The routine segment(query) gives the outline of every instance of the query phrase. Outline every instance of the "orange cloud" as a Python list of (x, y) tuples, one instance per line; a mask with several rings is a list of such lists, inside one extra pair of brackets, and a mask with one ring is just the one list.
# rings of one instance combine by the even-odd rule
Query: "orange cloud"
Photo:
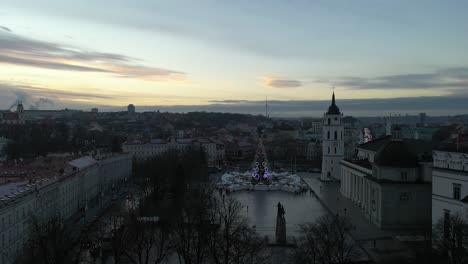
[(263, 85), (267, 87), (274, 88), (293, 88), (302, 86), (303, 84), (301, 81), (293, 79), (278, 77), (267, 76), (261, 78), (263, 81)]
[(147, 66), (136, 63), (140, 60), (119, 54), (95, 52), (79, 49), (74, 47), (64, 46), (54, 43), (40, 41), (21, 37), (9, 32), (7, 33), (0, 32), (0, 63), (56, 70), (74, 71), (83, 72), (99, 72), (113, 74), (118, 77), (131, 78), (153, 81), (178, 81), (186, 78), (186, 73), (168, 69)]

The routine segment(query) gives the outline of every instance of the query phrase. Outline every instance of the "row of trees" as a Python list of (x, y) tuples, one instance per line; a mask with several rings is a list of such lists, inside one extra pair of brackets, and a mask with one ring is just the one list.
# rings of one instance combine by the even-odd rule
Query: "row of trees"
[(461, 264), (468, 263), (468, 217), (460, 213), (454, 213), (446, 216), (438, 221), (438, 222), (434, 227), (432, 234), (433, 235), (432, 242), (434, 251), (433, 254), (438, 263), (457, 264)]
[[(216, 198), (205, 192), (191, 192), (186, 204), (178, 217), (170, 222), (163, 220), (156, 222), (143, 221), (133, 214), (119, 216), (101, 226), (93, 232), (93, 241), (106, 241), (109, 253), (113, 258), (116, 264), (121, 263), (125, 260), (135, 264), (158, 264), (170, 259), (186, 264), (199, 264), (203, 263), (224, 264), (257, 263), (261, 257), (261, 253), (264, 248), (264, 243), (256, 234), (255, 230), (249, 226), (245, 218), (241, 216), (242, 205), (236, 200), (229, 198)], [(105, 239), (106, 235), (109, 239)]]
[(125, 138), (118, 136), (106, 131), (102, 132), (88, 130), (88, 126), (84, 124), (74, 124), (62, 122), (54, 123), (34, 123), (26, 125), (10, 126), (5, 126), (0, 129), (0, 136), (6, 137), (10, 141), (5, 150), (5, 153), (9, 159), (13, 159), (35, 157), (55, 152), (68, 152), (89, 151), (97, 147), (105, 147), (110, 149), (114, 152), (121, 152), (121, 145)]
[[(206, 165), (206, 158), (202, 149), (191, 149), (184, 152), (171, 152), (147, 162), (136, 164), (134, 174), (135, 180), (144, 194), (149, 188), (151, 195), (146, 196), (140, 203), (140, 207), (132, 211), (121, 208), (92, 225), (81, 233), (82, 246), (78, 246), (71, 240), (58, 219), (52, 219), (41, 224), (33, 221), (33, 235), (19, 263), (41, 263), (45, 264), (78, 263), (85, 252), (89, 252), (96, 260), (100, 255), (112, 257), (117, 264), (125, 261), (136, 264), (158, 264), (167, 261), (183, 264), (200, 264), (204, 263), (217, 264), (267, 263), (269, 259), (269, 248), (266, 241), (259, 237), (255, 229), (241, 213), (244, 209), (240, 202), (229, 196), (219, 196), (210, 186)], [(357, 255), (356, 247), (348, 235), (354, 229), (349, 220), (341, 216), (325, 215), (313, 223), (302, 226), (304, 239), (299, 242), (297, 247), (289, 257), (291, 263), (331, 264), (350, 263)], [(159, 221), (148, 221), (142, 216), (160, 216)], [(150, 205), (163, 205), (156, 210)]]

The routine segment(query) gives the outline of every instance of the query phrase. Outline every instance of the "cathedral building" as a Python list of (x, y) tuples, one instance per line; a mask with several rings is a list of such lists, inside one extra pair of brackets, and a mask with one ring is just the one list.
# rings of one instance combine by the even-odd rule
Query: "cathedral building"
[(421, 140), (410, 140), (401, 138), (401, 129), (395, 127), (391, 134), (357, 146), (357, 155), (352, 159), (341, 160), (341, 173), (340, 190), (342, 194), (359, 206), (367, 218), (381, 229), (392, 229), (431, 230), (431, 172), (432, 168), (431, 159), (431, 152), (432, 146), (429, 142)]
[(335, 95), (333, 92), (332, 98), (332, 102), (328, 109), (328, 111), (324, 114), (322, 130), (322, 166), (321, 181), (336, 181), (340, 180), (340, 162), (344, 157), (344, 129), (343, 116), (335, 101)]

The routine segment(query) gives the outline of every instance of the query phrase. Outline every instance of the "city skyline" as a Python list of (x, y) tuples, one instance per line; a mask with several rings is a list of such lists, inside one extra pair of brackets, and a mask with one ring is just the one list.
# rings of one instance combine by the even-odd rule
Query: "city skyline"
[[(22, 97), (28, 104), (28, 108), (51, 109), (69, 108), (88, 109), (96, 107), (113, 110), (121, 110), (130, 103), (150, 109), (159, 107), (179, 111), (199, 110), (226, 111), (242, 111), (263, 112), (262, 104), (266, 96), (272, 103), (272, 111), (291, 113), (286, 115), (307, 115), (308, 107), (322, 111), (323, 105), (329, 102), (332, 87), (336, 85), (337, 99), (353, 105), (360, 104), (360, 111), (348, 110), (349, 114), (413, 113), (423, 110), (433, 115), (462, 114), (468, 110), (461, 98), (468, 98), (468, 56), (462, 50), (468, 43), (466, 19), (461, 6), (467, 4), (456, 1), (442, 2), (430, 1), (394, 2), (355, 1), (348, 3), (333, 1), (299, 1), (287, 3), (280, 1), (232, 2), (201, 1), (196, 4), (186, 1), (159, 2), (141, 1), (116, 1), (93, 3), (86, 1), (72, 4), (61, 1), (6, 1), (0, 3), (0, 79), (0, 108), (5, 109)], [(384, 105), (367, 106), (375, 99)], [(303, 113), (294, 112), (300, 105)]]

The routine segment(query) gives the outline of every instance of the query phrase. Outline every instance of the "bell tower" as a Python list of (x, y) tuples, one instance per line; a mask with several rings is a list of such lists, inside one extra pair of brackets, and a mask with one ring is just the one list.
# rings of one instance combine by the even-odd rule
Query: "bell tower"
[(343, 116), (335, 102), (335, 95), (333, 91), (331, 106), (329, 106), (328, 111), (324, 115), (323, 121), (322, 142), (322, 166), (321, 181), (339, 181), (341, 176), (341, 169), (340, 162), (344, 157), (344, 131)]

